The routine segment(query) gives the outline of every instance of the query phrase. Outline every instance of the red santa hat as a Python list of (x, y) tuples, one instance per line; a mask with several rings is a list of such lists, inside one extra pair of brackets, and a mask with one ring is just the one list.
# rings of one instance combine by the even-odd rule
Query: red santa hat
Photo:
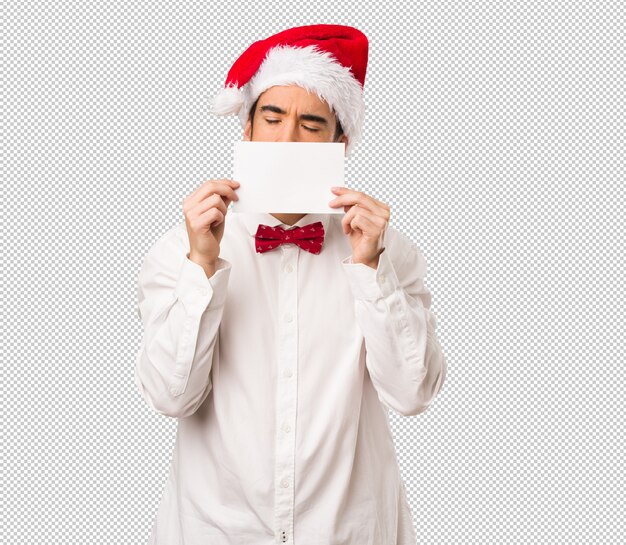
[(216, 115), (238, 114), (243, 129), (247, 121), (250, 109), (261, 93), (274, 85), (297, 85), (317, 94), (320, 99), (326, 102), (336, 115), (348, 140), (346, 152), (348, 156), (361, 139), (365, 110), (363, 91), (368, 59), (368, 39), (362, 32), (350, 26), (322, 24), (290, 28), (252, 44), (233, 64), (226, 79), (224, 88), (211, 100), (210, 112)]

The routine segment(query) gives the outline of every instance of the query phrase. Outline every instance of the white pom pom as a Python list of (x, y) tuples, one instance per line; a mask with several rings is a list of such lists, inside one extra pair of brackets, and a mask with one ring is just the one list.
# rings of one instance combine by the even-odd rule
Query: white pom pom
[(244, 98), (243, 91), (235, 86), (228, 86), (218, 92), (216, 96), (211, 100), (209, 109), (212, 114), (221, 116), (233, 114), (237, 114), (240, 110), (244, 102)]

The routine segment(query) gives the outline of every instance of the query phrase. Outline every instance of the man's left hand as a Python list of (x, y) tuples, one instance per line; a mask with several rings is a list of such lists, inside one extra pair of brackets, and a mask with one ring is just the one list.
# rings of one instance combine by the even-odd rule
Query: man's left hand
[(329, 206), (336, 207), (343, 205), (346, 213), (342, 220), (343, 233), (349, 236), (352, 249), (352, 262), (365, 264), (373, 268), (378, 268), (379, 256), (384, 249), (384, 238), (390, 216), (390, 206), (362, 192), (343, 187), (335, 187), (331, 189), (337, 197), (329, 202)]

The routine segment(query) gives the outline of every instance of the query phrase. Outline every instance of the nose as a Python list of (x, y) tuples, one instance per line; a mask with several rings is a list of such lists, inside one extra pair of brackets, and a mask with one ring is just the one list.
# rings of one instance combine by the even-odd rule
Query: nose
[(293, 142), (298, 141), (297, 124), (298, 123), (291, 120), (285, 119), (281, 125), (281, 130), (280, 130), (276, 141), (283, 142)]

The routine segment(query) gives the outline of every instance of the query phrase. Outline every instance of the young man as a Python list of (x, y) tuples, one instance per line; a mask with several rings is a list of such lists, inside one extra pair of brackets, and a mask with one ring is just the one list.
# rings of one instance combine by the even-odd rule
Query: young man
[[(427, 265), (417, 246), (388, 224), (390, 207), (364, 193), (344, 188), (337, 190), (330, 206), (342, 206), (346, 214), (227, 214), (227, 207), (236, 197), (236, 180), (208, 180), (183, 201), (184, 221), (159, 239), (145, 257), (138, 281), (138, 304), (145, 331), (135, 368), (135, 381), (147, 404), (159, 413), (178, 418), (178, 432), (170, 472), (151, 533), (150, 544), (216, 545), (294, 543), (298, 545), (414, 545), (416, 537), (388, 423), (388, 408), (407, 416), (423, 412), (439, 392), (445, 379), (446, 364), (437, 336), (435, 315), (430, 311), (431, 295), (423, 283)], [(233, 65), (224, 89), (212, 104), (215, 114), (239, 113), (246, 141), (343, 141), (350, 152), (360, 137), (364, 109), (362, 93), (367, 62), (367, 38), (355, 28), (336, 25), (313, 25), (290, 29), (253, 44)]]

